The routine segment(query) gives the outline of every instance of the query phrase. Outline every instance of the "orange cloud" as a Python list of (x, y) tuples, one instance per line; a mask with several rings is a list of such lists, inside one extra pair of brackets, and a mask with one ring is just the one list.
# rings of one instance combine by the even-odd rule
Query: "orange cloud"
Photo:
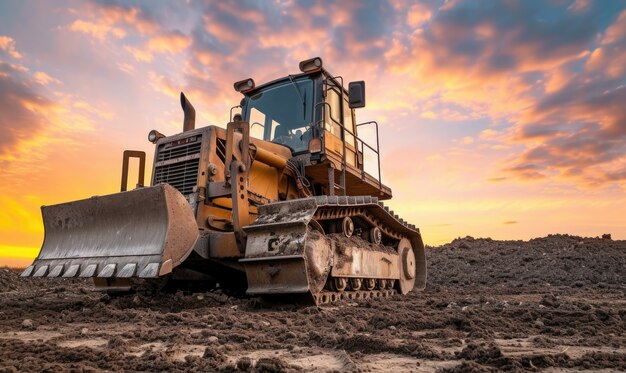
[[(33, 58), (32, 65), (0, 64), (0, 112), (11, 115), (1, 126), (8, 129), (0, 141), (0, 166), (12, 183), (0, 189), (8, 199), (0, 201), (0, 232), (8, 247), (36, 247), (42, 232), (10, 225), (27, 218), (39, 223), (38, 206), (116, 190), (119, 182), (119, 150), (126, 146), (152, 151), (144, 136), (151, 127), (170, 134), (181, 131), (178, 92), (183, 89), (198, 111), (198, 125), (225, 125), (231, 108), (242, 96), (232, 90), (232, 82), (251, 76), (258, 84), (297, 70), (297, 62), (319, 54), (330, 71), (348, 80), (367, 80), (368, 107), (357, 112), (358, 121), (374, 119), (380, 121), (383, 181), (393, 188), (395, 210), (406, 219), (423, 226), (427, 242), (434, 243), (462, 234), (523, 237), (543, 230), (568, 229), (593, 233), (589, 221), (604, 229), (624, 227), (624, 217), (613, 212), (615, 203), (621, 204), (626, 170), (623, 105), (624, 47), (624, 11), (606, 11), (614, 3), (580, 2), (535, 3), (522, 1), (470, 3), (447, 0), (440, 8), (411, 1), (317, 3), (290, 1), (238, 3), (224, 2), (190, 2), (186, 8), (160, 3), (84, 3), (60, 17), (67, 26), (41, 31), (39, 22), (31, 22), (47, 44), (52, 35), (65, 43), (57, 56), (29, 44), (29, 55), (22, 56), (15, 48), (14, 36), (22, 46), (20, 31), (0, 39), (0, 54), (10, 60)], [(66, 59), (72, 50), (81, 50), (80, 59)], [(88, 36), (63, 38), (68, 30)], [(601, 18), (613, 23), (607, 28), (596, 21)], [(22, 197), (24, 189), (38, 199)], [(372, 131), (364, 129), (359, 134), (373, 137)]]
[(602, 45), (612, 44), (621, 41), (626, 35), (626, 10), (622, 10), (616, 21), (607, 27), (606, 31), (602, 40)]
[(33, 75), (33, 77), (36, 81), (42, 85), (47, 85), (51, 83), (59, 84), (63, 84), (58, 79), (54, 78), (43, 72), (39, 71)]
[(20, 59), (22, 58), (22, 54), (18, 52), (15, 48), (15, 40), (12, 38), (8, 36), (1, 36), (0, 34), (0, 50), (4, 50), (7, 53), (12, 57), (16, 59)]
[(153, 71), (150, 71), (148, 74), (150, 80), (150, 84), (152, 88), (156, 91), (166, 95), (172, 98), (172, 99), (176, 99), (180, 93), (181, 87), (174, 84), (168, 77), (160, 75)]
[(177, 53), (187, 48), (191, 43), (191, 39), (179, 33), (172, 33), (168, 34), (158, 35), (150, 39), (147, 44), (147, 49), (153, 52), (160, 53), (168, 53), (172, 54)]
[(125, 37), (126, 33), (123, 29), (116, 27), (110, 25), (105, 23), (94, 23), (86, 21), (80, 20), (76, 20), (70, 25), (69, 29), (73, 31), (81, 32), (92, 36), (102, 41), (106, 39), (110, 35), (116, 38), (120, 39)]
[(100, 5), (98, 12), (98, 17), (105, 23), (110, 25), (118, 23), (134, 29), (143, 35), (155, 33), (159, 28), (158, 23), (146, 16), (142, 10), (138, 7), (127, 7), (115, 4), (107, 4), (105, 5)]
[(416, 3), (410, 7), (407, 13), (407, 24), (412, 27), (416, 27), (427, 21), (432, 17), (432, 13), (431, 9), (427, 6), (420, 3)]
[(133, 65), (126, 63), (117, 63), (118, 68), (122, 71), (126, 73), (131, 74), (135, 71), (135, 67)]
[(138, 48), (130, 46), (125, 46), (125, 48), (137, 61), (144, 62), (152, 62), (155, 53), (166, 53), (174, 55), (189, 47), (191, 43), (191, 39), (188, 37), (179, 33), (166, 33), (164, 34), (156, 35), (148, 39), (143, 48)]
[(153, 55), (149, 51), (129, 46), (125, 46), (125, 48), (135, 59), (136, 60), (142, 62), (151, 62), (153, 59)]

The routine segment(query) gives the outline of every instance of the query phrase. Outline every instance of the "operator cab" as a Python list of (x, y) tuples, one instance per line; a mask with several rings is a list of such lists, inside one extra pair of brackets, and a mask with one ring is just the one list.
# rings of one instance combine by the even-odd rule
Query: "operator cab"
[[(287, 76), (256, 87), (252, 78), (234, 83), (234, 88), (245, 96), (241, 102), (241, 120), (250, 123), (250, 136), (286, 146), (292, 151), (293, 156), (305, 162), (307, 167), (307, 175), (311, 174), (315, 180), (325, 179), (328, 183), (323, 193), (330, 195), (370, 195), (385, 199), (391, 198), (391, 190), (381, 182), (378, 142), (378, 126), (376, 122), (356, 124), (354, 109), (365, 106), (365, 82), (350, 82), (348, 91), (344, 87), (342, 78), (333, 76), (322, 67), (322, 60), (318, 57), (300, 63), (301, 74)], [(376, 144), (372, 145), (365, 142), (357, 136), (357, 127), (363, 125), (376, 125)], [(365, 171), (365, 158), (369, 158), (368, 171), (378, 175), (377, 179)]]
[(312, 138), (313, 124), (313, 111), (315, 103), (314, 94), (314, 80), (305, 75), (294, 78), (288, 78), (268, 84), (246, 96), (242, 108), (242, 120), (250, 122), (250, 136), (290, 147), (294, 155), (308, 151), (308, 141)]

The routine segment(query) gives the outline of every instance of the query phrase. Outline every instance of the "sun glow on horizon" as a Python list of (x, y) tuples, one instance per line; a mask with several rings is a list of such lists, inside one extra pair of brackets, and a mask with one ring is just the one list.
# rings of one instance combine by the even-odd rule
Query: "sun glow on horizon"
[(367, 107), (356, 112), (358, 122), (376, 120), (380, 125), (381, 169), (384, 183), (394, 190), (388, 205), (405, 220), (419, 227), (427, 245), (438, 245), (466, 235), (499, 239), (528, 239), (558, 232), (593, 237), (610, 232), (614, 239), (626, 239), (626, 118), (623, 107), (626, 97), (626, 11), (624, 2), (590, 2), (582, 8), (573, 0), (553, 3), (389, 0), (372, 2), (347, 1), (322, 3), (276, 2), (192, 2), (181, 7), (166, 3), (131, 3), (123, 0), (115, 3), (89, 2), (0, 2), (0, 165), (4, 175), (0, 187), (0, 264), (35, 257), (43, 240), (40, 206), (118, 192), (123, 149), (146, 150), (149, 170), (154, 149), (145, 137), (152, 128), (171, 136), (183, 128), (178, 93), (183, 90), (197, 109), (198, 126), (210, 125), (226, 126), (230, 108), (239, 103), (240, 95), (232, 89), (233, 82), (252, 76), (258, 84), (298, 71), (298, 61), (321, 55), (327, 68), (347, 81), (367, 81)]

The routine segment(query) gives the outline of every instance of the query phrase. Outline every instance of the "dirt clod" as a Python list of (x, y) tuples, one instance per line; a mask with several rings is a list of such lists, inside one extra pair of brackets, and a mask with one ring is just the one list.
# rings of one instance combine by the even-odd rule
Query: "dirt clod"
[(22, 328), (31, 330), (36, 328), (35, 327), (33, 321), (30, 319), (24, 319), (21, 324)]
[(249, 357), (243, 357), (238, 360), (236, 365), (237, 369), (238, 369), (245, 372), (250, 371), (250, 370), (252, 367), (253, 366), (252, 361)]
[(289, 372), (296, 370), (280, 358), (272, 357), (268, 357), (264, 358), (260, 358), (257, 362), (255, 366), (257, 372), (261, 373), (262, 372), (270, 373)]

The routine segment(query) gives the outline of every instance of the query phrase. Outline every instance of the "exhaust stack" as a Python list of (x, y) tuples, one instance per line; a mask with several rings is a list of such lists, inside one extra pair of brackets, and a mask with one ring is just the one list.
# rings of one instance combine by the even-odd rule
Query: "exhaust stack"
[(195, 129), (195, 110), (193, 106), (186, 97), (182, 91), (180, 97), (181, 106), (184, 113), (183, 130), (184, 132), (189, 131)]

